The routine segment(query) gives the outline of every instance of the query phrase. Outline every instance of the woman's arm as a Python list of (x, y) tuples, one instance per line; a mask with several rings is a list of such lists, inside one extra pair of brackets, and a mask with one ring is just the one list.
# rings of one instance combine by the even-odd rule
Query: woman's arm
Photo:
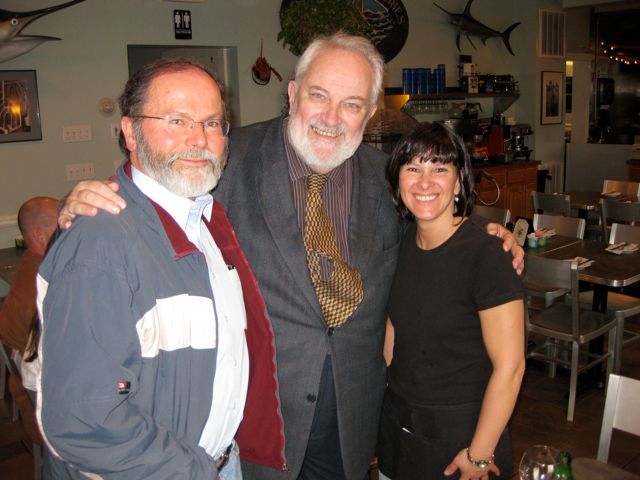
[(389, 317), (388, 316), (386, 322), (385, 341), (384, 339), (383, 354), (386, 364), (388, 367), (391, 363), (393, 357), (394, 339), (394, 328)]
[[(525, 368), (524, 347), (524, 306), (521, 299), (479, 312), (484, 343), (493, 366), (493, 370), (484, 396), (480, 415), (474, 435), (469, 446), (469, 452), (473, 460), (490, 459), (513, 411), (520, 387)], [(489, 470), (499, 473), (495, 464), (483, 470), (470, 463), (467, 458), (467, 452), (464, 448), (444, 471), (445, 475), (450, 475), (459, 468), (461, 473), (461, 480), (485, 479)], [(511, 472), (505, 472), (507, 476)]]

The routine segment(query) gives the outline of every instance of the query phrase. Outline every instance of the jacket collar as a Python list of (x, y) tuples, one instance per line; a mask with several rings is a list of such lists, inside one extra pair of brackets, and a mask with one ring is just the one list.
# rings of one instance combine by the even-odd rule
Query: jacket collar
[[(162, 225), (168, 239), (174, 251), (176, 260), (192, 253), (200, 253), (195, 245), (191, 243), (185, 233), (166, 210), (164, 210), (161, 206), (145, 195), (133, 184), (131, 172), (131, 164), (128, 160), (123, 166), (124, 180), (149, 202), (153, 207)], [(213, 223), (213, 215), (211, 220)]]

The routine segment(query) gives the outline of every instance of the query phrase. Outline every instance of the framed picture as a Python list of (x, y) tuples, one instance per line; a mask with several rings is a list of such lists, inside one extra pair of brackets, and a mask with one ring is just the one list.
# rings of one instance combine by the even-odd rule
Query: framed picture
[(35, 70), (0, 71), (0, 143), (37, 140), (42, 139), (36, 76)]
[(547, 71), (543, 71), (541, 85), (541, 125), (552, 124), (558, 124), (562, 123), (563, 111), (563, 96), (564, 76), (562, 72)]

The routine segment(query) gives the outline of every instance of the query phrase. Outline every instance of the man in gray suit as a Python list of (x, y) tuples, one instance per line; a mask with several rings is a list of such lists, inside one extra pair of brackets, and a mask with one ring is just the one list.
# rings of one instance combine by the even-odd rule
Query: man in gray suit
[[(289, 115), (232, 131), (229, 164), (214, 195), (225, 205), (243, 249), (258, 279), (275, 335), (279, 387), (285, 439), (283, 473), (252, 463), (249, 451), (243, 466), (244, 479), (363, 480), (374, 453), (385, 375), (382, 351), (387, 297), (395, 267), (401, 229), (383, 177), (387, 155), (361, 143), (366, 122), (374, 113), (382, 81), (383, 61), (370, 42), (358, 37), (339, 34), (312, 42), (298, 62), (294, 80), (289, 83)], [(329, 175), (322, 199), (342, 258), (361, 277), (364, 297), (343, 326), (328, 327), (309, 272), (304, 241), (306, 178), (312, 172)], [(98, 206), (116, 212), (125, 206), (106, 185), (96, 182), (82, 182), (71, 193), (58, 223), (67, 227), (75, 214), (93, 214)], [(514, 265), (521, 269), (522, 251), (516, 245)], [(516, 243), (508, 233), (504, 248), (510, 248)], [(493, 231), (505, 236), (505, 232), (492, 225)]]

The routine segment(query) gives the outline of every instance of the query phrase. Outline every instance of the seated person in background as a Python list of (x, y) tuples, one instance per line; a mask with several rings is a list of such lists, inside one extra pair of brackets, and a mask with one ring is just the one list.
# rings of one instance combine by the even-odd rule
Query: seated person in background
[(18, 214), (18, 225), (24, 239), (25, 251), (8, 295), (0, 306), (0, 337), (5, 345), (14, 350), (13, 358), (21, 369), (21, 379), (11, 374), (9, 380), (9, 390), (21, 413), (22, 421), (29, 437), (33, 442), (43, 444), (34, 416), (35, 377), (36, 371), (39, 367), (36, 350), (38, 341), (38, 322), (36, 300), (36, 278), (38, 269), (56, 227), (58, 200), (48, 197), (35, 197), (26, 201), (20, 208)]
[(56, 227), (58, 200), (48, 197), (35, 197), (26, 201), (20, 208), (18, 214), (18, 225), (24, 239), (26, 250), (23, 255), (10, 290), (0, 308), (0, 338), (4, 344), (22, 354), (26, 350), (32, 326), (38, 322), (34, 320), (36, 313), (36, 275), (49, 241)]

